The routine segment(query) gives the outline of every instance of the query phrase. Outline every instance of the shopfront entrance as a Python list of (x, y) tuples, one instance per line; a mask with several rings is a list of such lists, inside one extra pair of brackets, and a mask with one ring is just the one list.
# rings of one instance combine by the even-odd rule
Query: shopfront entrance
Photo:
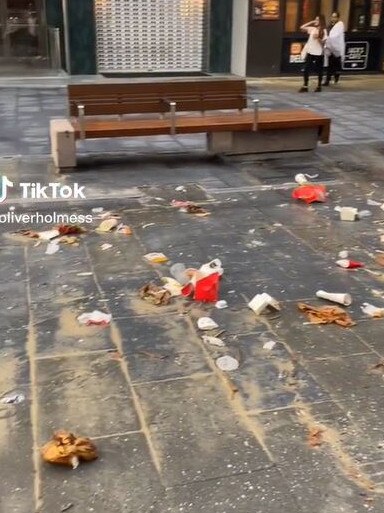
[(44, 4), (44, 0), (0, 0), (0, 75), (35, 74), (49, 66), (48, 51), (47, 28), (45, 20)]
[(96, 24), (97, 52), (97, 67), (99, 73), (130, 73), (134, 74), (161, 73), (197, 73), (204, 72), (208, 65), (208, 40), (209, 0), (94, 0)]

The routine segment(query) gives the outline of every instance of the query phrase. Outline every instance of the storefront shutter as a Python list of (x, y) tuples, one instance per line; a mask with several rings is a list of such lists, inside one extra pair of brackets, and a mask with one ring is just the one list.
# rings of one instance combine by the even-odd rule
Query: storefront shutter
[(98, 67), (100, 73), (112, 72), (133, 73), (182, 72), (201, 72), (204, 67), (206, 31), (208, 21), (207, 10), (208, 0), (95, 0)]

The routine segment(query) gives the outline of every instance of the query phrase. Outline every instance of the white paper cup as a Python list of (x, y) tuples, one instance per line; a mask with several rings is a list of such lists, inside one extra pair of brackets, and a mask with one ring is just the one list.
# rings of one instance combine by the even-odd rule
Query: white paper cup
[(329, 301), (344, 305), (345, 306), (350, 306), (352, 303), (352, 297), (347, 293), (331, 293), (321, 290), (320, 290), (316, 292), (316, 296), (319, 298), (325, 299)]

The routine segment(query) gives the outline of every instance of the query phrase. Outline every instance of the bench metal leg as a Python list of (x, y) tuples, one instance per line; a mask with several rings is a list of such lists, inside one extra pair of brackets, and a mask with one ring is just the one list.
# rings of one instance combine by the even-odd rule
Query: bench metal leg
[(55, 120), (51, 120), (50, 125), (51, 152), (54, 164), (56, 168), (72, 168), (76, 167), (76, 154), (75, 131), (72, 125), (68, 120), (62, 119), (57, 119)]

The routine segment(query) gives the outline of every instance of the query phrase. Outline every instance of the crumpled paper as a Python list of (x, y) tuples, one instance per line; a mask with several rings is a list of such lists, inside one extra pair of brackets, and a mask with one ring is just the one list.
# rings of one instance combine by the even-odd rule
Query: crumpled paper
[(350, 327), (356, 324), (351, 318), (345, 310), (337, 306), (314, 307), (310, 305), (302, 303), (298, 303), (299, 310), (307, 314), (310, 322), (313, 324), (329, 324), (334, 323), (340, 326), (345, 327)]
[(171, 293), (167, 290), (152, 283), (149, 283), (140, 288), (139, 291), (140, 298), (154, 305), (159, 306), (164, 306), (169, 304), (171, 299)]
[(62, 430), (54, 433), (53, 438), (42, 447), (41, 452), (43, 460), (49, 463), (54, 464), (69, 466), (75, 469), (79, 464), (80, 461), (91, 461), (98, 458), (97, 448), (89, 438), (83, 437), (77, 437), (72, 433)]

